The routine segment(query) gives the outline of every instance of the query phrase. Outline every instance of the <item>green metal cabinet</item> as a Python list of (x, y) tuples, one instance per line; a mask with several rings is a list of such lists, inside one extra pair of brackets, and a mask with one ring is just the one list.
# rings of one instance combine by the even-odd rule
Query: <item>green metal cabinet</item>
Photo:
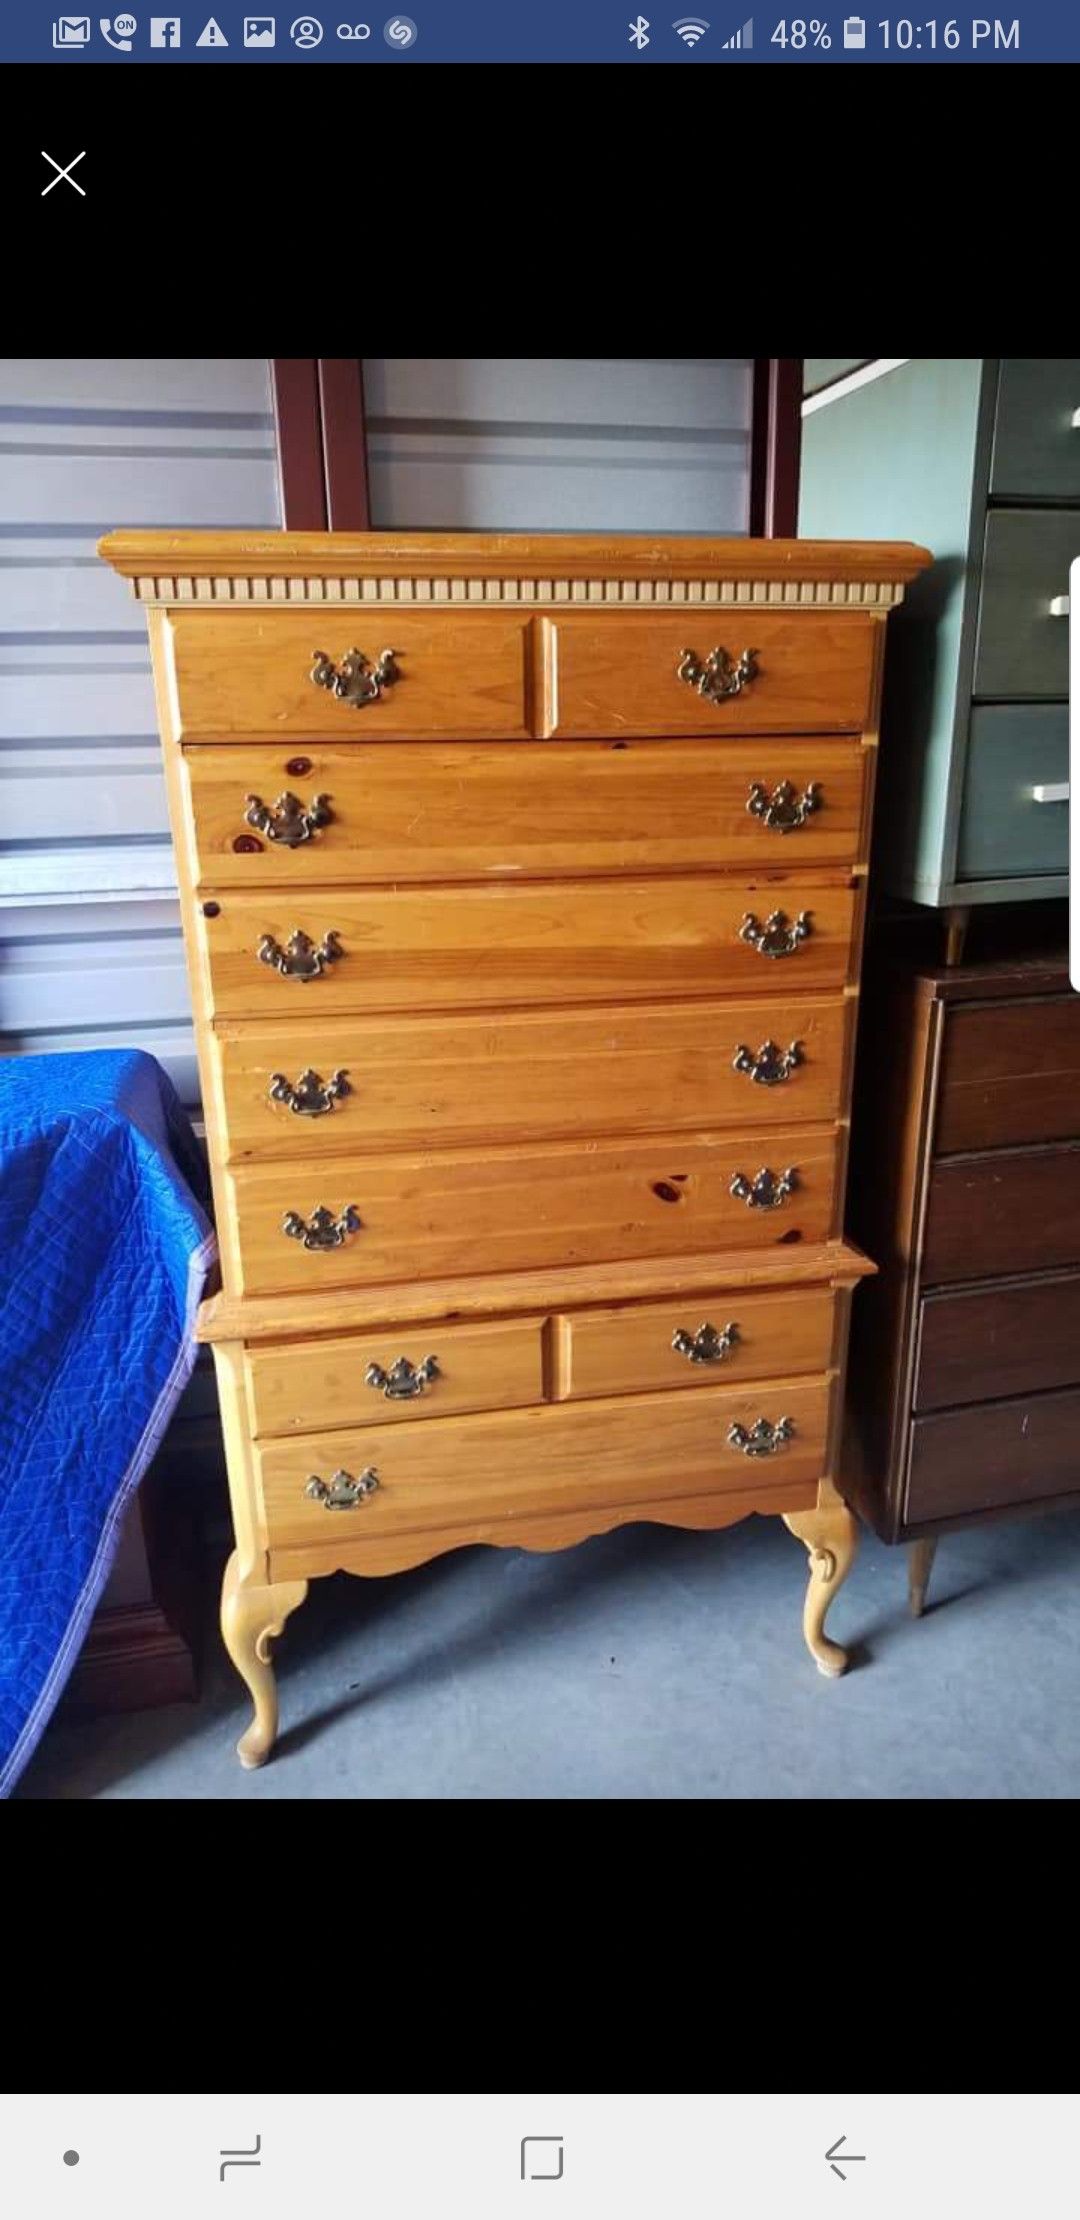
[(913, 585), (892, 622), (887, 652), (876, 875), (882, 892), (927, 905), (952, 906), (1057, 896), (1068, 892), (1068, 563), (1080, 553), (1080, 359), (911, 359), (847, 391), (844, 382), (811, 397), (804, 416), (799, 531), (805, 538), (905, 538), (929, 546), (937, 560)]

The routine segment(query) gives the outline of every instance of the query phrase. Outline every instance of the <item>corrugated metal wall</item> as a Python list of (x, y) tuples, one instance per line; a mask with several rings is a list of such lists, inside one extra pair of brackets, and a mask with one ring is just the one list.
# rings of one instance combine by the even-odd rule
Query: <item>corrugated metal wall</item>
[(280, 521), (268, 361), (256, 359), (9, 360), (0, 364), (0, 1033), (7, 1053), (135, 1043), (161, 1058), (190, 1106), (199, 1101), (143, 612), (94, 552), (97, 537), (115, 526), (276, 526)]
[(748, 359), (391, 359), (364, 360), (373, 524), (378, 528), (676, 532), (720, 535), (745, 533), (748, 521), (752, 362)]

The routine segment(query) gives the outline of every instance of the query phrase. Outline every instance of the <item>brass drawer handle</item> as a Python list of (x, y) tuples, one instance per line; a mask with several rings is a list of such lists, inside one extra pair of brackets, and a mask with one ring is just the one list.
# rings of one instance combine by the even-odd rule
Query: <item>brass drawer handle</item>
[(371, 1363), (365, 1373), (365, 1384), (390, 1399), (413, 1399), (423, 1394), (428, 1383), (441, 1375), (435, 1355), (429, 1355), (416, 1367), (404, 1356), (398, 1357), (387, 1370), (377, 1363)]
[(756, 661), (759, 651), (754, 649), (744, 650), (735, 664), (725, 647), (717, 646), (707, 656), (703, 665), (691, 649), (683, 649), (677, 669), (678, 679), (694, 688), (701, 697), (716, 703), (739, 694), (758, 676)]
[(338, 1469), (327, 1483), (315, 1474), (309, 1477), (304, 1488), (305, 1497), (322, 1503), (327, 1510), (351, 1510), (367, 1502), (380, 1485), (376, 1468), (367, 1467), (356, 1479), (343, 1469)]
[(351, 1205), (345, 1207), (336, 1218), (326, 1206), (319, 1206), (313, 1211), (310, 1221), (294, 1211), (287, 1212), (282, 1220), (281, 1230), (287, 1236), (301, 1241), (307, 1250), (325, 1251), (342, 1246), (349, 1235), (362, 1228), (362, 1221), (355, 1207)]
[(314, 651), (314, 661), (309, 675), (312, 683), (330, 692), (338, 699), (358, 709), (380, 698), (384, 689), (395, 683), (400, 676), (395, 664), (395, 650), (384, 648), (373, 665), (361, 649), (354, 648), (341, 658), (339, 666), (323, 651)]
[(294, 848), (308, 841), (319, 828), (333, 820), (327, 794), (316, 794), (306, 807), (292, 791), (284, 791), (272, 805), (266, 805), (258, 795), (248, 794), (245, 798), (245, 821), (267, 837), (270, 842)]
[(763, 1167), (750, 1182), (740, 1173), (733, 1175), (730, 1185), (730, 1192), (733, 1197), (745, 1201), (748, 1208), (770, 1210), (781, 1206), (799, 1183), (795, 1167), (789, 1167), (778, 1175)]
[(785, 913), (780, 909), (769, 914), (763, 927), (754, 913), (745, 913), (737, 936), (753, 947), (761, 955), (776, 959), (794, 954), (811, 932), (810, 912), (801, 911), (793, 923), (789, 922)]
[(765, 826), (785, 834), (802, 827), (808, 818), (821, 807), (820, 785), (809, 783), (800, 796), (789, 780), (782, 780), (770, 793), (757, 780), (751, 783), (746, 810), (760, 819)]
[(710, 1323), (703, 1323), (692, 1337), (685, 1329), (676, 1329), (672, 1339), (672, 1350), (685, 1356), (691, 1363), (708, 1364), (723, 1362), (739, 1338), (738, 1327), (734, 1322), (729, 1322), (719, 1331)]
[(283, 1073), (272, 1074), (268, 1088), (268, 1100), (285, 1104), (292, 1113), (309, 1117), (320, 1116), (332, 1111), (335, 1102), (352, 1092), (345, 1070), (337, 1070), (326, 1083), (312, 1068), (307, 1068), (300, 1075), (294, 1086)]
[(783, 1083), (804, 1060), (800, 1044), (795, 1040), (782, 1052), (773, 1041), (769, 1040), (760, 1046), (755, 1056), (745, 1045), (738, 1046), (733, 1061), (733, 1070), (749, 1075), (753, 1082), (769, 1086)]
[(298, 930), (292, 933), (283, 949), (272, 935), (264, 934), (260, 939), (257, 950), (259, 960), (274, 968), (284, 977), (296, 979), (303, 983), (322, 975), (331, 964), (339, 960), (344, 953), (336, 931), (327, 932), (317, 946), (306, 933)]
[(736, 1422), (730, 1427), (727, 1438), (730, 1445), (750, 1457), (774, 1456), (795, 1434), (796, 1430), (792, 1420), (785, 1416), (773, 1423), (761, 1416), (749, 1430)]

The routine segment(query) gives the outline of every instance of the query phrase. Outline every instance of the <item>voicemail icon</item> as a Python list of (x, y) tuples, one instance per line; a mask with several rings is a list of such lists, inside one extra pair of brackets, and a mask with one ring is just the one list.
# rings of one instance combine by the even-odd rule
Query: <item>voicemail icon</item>
[(52, 41), (54, 48), (82, 48), (88, 45), (91, 33), (91, 23), (88, 17), (64, 15), (54, 21), (52, 27)]

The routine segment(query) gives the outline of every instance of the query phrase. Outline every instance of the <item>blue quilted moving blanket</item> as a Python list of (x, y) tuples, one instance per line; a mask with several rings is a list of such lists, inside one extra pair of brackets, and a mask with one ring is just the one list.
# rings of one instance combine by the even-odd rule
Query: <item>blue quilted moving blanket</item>
[(103, 1051), (5, 1060), (0, 1066), (0, 1794), (6, 1796), (31, 1755), (65, 1684), (112, 1565), (124, 1512), (160, 1441), (194, 1363), (193, 1319), (216, 1248), (207, 1213), (204, 1165), (174, 1089), (156, 1060), (140, 1051)]

